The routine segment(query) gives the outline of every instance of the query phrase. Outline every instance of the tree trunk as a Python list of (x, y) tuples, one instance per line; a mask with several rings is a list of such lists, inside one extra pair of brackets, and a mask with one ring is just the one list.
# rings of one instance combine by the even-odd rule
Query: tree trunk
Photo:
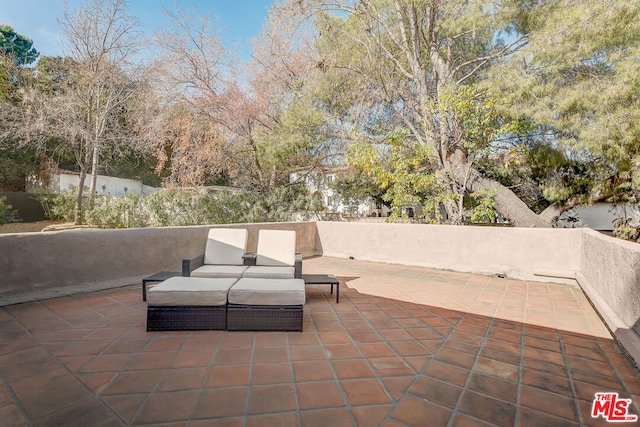
[(539, 215), (542, 219), (546, 221), (551, 222), (559, 216), (566, 210), (564, 207), (554, 203), (541, 212)]
[(74, 210), (74, 224), (78, 225), (82, 223), (82, 206), (83, 198), (84, 182), (86, 178), (86, 170), (81, 167), (78, 187), (76, 195), (76, 202)]
[(99, 151), (97, 144), (94, 144), (92, 155), (92, 161), (91, 176), (89, 190), (89, 197), (93, 198), (96, 194), (97, 178), (98, 171)]
[(498, 211), (503, 215), (508, 218), (513, 225), (519, 227), (526, 227), (551, 228), (551, 220), (538, 215), (529, 208), (521, 199), (517, 197), (513, 191), (494, 180), (482, 176), (479, 172), (472, 168), (469, 173), (470, 178), (467, 183), (467, 190), (471, 192), (477, 191), (481, 189), (494, 189), (497, 193), (495, 199)]

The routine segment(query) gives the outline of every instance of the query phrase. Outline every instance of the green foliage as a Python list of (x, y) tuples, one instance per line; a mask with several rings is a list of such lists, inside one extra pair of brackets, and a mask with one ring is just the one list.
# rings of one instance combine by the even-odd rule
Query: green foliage
[(640, 55), (640, 3), (631, 1), (595, 0), (561, 0), (547, 3), (540, 9), (534, 30), (529, 37), (528, 44), (503, 63), (494, 67), (483, 83), (498, 97), (500, 110), (513, 117), (532, 121), (535, 130), (545, 129), (550, 137), (546, 142), (547, 148), (535, 147), (529, 159), (553, 172), (542, 183), (545, 195), (550, 201), (563, 203), (567, 201), (590, 201), (611, 197), (615, 200), (635, 198), (634, 176), (638, 176), (640, 165), (640, 70), (637, 59)]
[(470, 195), (473, 202), (474, 206), (471, 212), (471, 223), (491, 223), (496, 221), (496, 207), (495, 197), (497, 196), (497, 192), (492, 189), (484, 189), (479, 191), (475, 192)]
[(40, 58), (35, 67), (36, 71), (36, 86), (38, 90), (50, 96), (63, 94), (73, 89), (74, 85), (78, 85), (76, 68), (79, 65), (70, 58), (66, 57), (56, 57), (44, 56)]
[(0, 225), (17, 221), (17, 213), (10, 204), (6, 203), (6, 197), (0, 197)]
[(35, 150), (27, 148), (22, 149), (12, 148), (0, 148), (0, 189), (7, 191), (25, 191), (25, 186), (27, 177), (37, 172), (37, 167)]
[(266, 168), (275, 168), (279, 170), (289, 170), (293, 167), (308, 164), (312, 150), (323, 142), (319, 131), (323, 125), (323, 116), (311, 103), (307, 98), (300, 99), (296, 97), (277, 118), (277, 124), (274, 128), (260, 132), (258, 147), (258, 154), (261, 164)]
[(433, 151), (429, 146), (415, 141), (411, 141), (408, 130), (401, 128), (397, 128), (388, 133), (384, 141), (379, 144), (373, 144), (362, 139), (351, 145), (348, 149), (346, 158), (347, 162), (368, 177), (383, 192), (382, 199), (389, 203), (392, 208), (391, 220), (402, 219), (404, 207), (415, 207), (419, 204), (428, 205), (426, 211), (430, 213), (437, 213), (439, 204), (447, 195), (446, 191), (439, 185), (436, 172), (432, 169)]
[(361, 173), (355, 173), (341, 174), (328, 186), (336, 192), (345, 207), (348, 215), (354, 217), (358, 215), (358, 206), (370, 199), (374, 199), (377, 202), (381, 202), (383, 193), (377, 185), (367, 176)]
[(62, 220), (68, 222), (74, 221), (74, 212), (76, 201), (75, 193), (72, 189), (58, 194), (48, 190), (44, 190), (36, 194), (36, 198), (41, 204), (47, 217), (52, 220)]
[(148, 221), (142, 206), (142, 196), (135, 194), (130, 194), (120, 197), (109, 195), (92, 199), (93, 207), (83, 209), (84, 215), (85, 223), (103, 228), (129, 228), (144, 227)]
[(613, 224), (614, 228), (614, 235), (619, 238), (630, 241), (639, 242), (640, 240), (640, 224), (630, 216), (623, 215), (614, 220)]
[(34, 62), (40, 54), (33, 47), (33, 43), (31, 39), (23, 35), (16, 32), (13, 27), (5, 24), (0, 24), (0, 54), (11, 56), (15, 61), (18, 66), (28, 65)]
[(600, 161), (584, 152), (581, 157), (572, 155), (549, 139), (524, 136), (503, 147), (499, 150), (495, 150), (492, 155), (483, 157), (478, 160), (478, 167), (484, 175), (494, 179), (503, 185), (513, 189), (516, 195), (536, 212), (541, 212), (552, 203), (565, 204), (574, 204), (578, 202), (587, 202), (590, 193), (598, 179), (593, 167)]
[(488, 97), (486, 92), (479, 89), (474, 85), (469, 85), (456, 88), (450, 86), (445, 89), (440, 97), (439, 110), (439, 116), (455, 116), (460, 122), (461, 138), (464, 142), (464, 147), (471, 156), (475, 156), (491, 148), (490, 144), (495, 140), (496, 136), (502, 132), (500, 118), (495, 108), (494, 102)]
[[(279, 187), (267, 195), (248, 192), (235, 193), (225, 190), (210, 194), (206, 191), (166, 190), (158, 191), (146, 196), (131, 194), (120, 196), (108, 195), (85, 200), (84, 217), (86, 224), (104, 228), (118, 228), (184, 226), (206, 224), (219, 224), (259, 222), (283, 222), (295, 220), (300, 214), (306, 215), (319, 209), (312, 198), (303, 194), (299, 187)], [(38, 197), (50, 219), (73, 221), (75, 197), (73, 191), (56, 194), (44, 191)]]

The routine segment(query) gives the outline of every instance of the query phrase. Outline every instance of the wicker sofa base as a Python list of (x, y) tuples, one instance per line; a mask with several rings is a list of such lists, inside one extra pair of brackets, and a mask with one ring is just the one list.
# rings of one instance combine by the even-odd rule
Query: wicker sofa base
[(147, 306), (147, 331), (188, 330), (225, 330), (227, 325), (227, 305), (221, 306)]
[(283, 306), (246, 305), (228, 304), (227, 311), (227, 330), (234, 330), (263, 331), (302, 331), (303, 327), (303, 305)]

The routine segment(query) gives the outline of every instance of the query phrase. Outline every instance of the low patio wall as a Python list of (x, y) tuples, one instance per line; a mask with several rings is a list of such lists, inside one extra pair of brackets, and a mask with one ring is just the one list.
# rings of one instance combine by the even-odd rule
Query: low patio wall
[(378, 224), (318, 222), (318, 239), (323, 255), (344, 258), (352, 257), (360, 260), (421, 266), (465, 272), (507, 276), (520, 279), (575, 284), (577, 282), (589, 298), (607, 325), (636, 362), (640, 364), (640, 245), (607, 236), (587, 228), (569, 229), (502, 228), (486, 227), (395, 224)]
[[(139, 283), (142, 277), (164, 270), (181, 271), (181, 259), (195, 256), (204, 251), (208, 229), (215, 226), (95, 230), (84, 229), (39, 233), (27, 233), (0, 235), (0, 305), (4, 305), (68, 294), (81, 291), (101, 289), (128, 284)], [(249, 229), (248, 251), (256, 251), (258, 229), (291, 229), (297, 231), (297, 251), (307, 256), (317, 253), (315, 224), (309, 222), (281, 223), (228, 225), (221, 226)]]
[(605, 321), (634, 359), (640, 364), (640, 285), (640, 245), (607, 236), (589, 229), (583, 229), (582, 259), (580, 271), (577, 275), (578, 282)]
[(503, 274), (509, 277), (528, 280), (551, 281), (546, 276), (554, 276), (554, 281), (564, 281), (568, 278), (574, 278), (581, 265), (581, 229), (547, 229), (434, 225), (345, 223), (337, 222), (317, 222), (318, 233), (323, 255), (344, 258), (352, 257), (360, 260), (393, 263), (484, 274)]
[[(572, 283), (576, 279), (608, 325), (636, 361), (640, 361), (640, 245), (609, 237), (588, 229), (542, 229), (330, 222), (284, 223), (223, 225), (217, 226), (249, 229), (248, 251), (256, 251), (258, 229), (292, 229), (297, 231), (297, 251), (306, 256), (319, 254), (329, 256), (484, 274), (498, 274), (520, 279)], [(181, 259), (201, 254), (206, 240), (206, 231), (213, 226), (104, 230), (72, 230), (56, 232), (0, 235), (0, 305), (4, 305), (78, 292), (139, 283), (142, 277), (163, 270), (181, 270)]]

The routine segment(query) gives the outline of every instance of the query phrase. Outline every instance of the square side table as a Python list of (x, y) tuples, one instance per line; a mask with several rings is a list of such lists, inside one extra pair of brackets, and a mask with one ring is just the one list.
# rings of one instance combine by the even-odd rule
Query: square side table
[(302, 277), (306, 285), (319, 284), (324, 284), (331, 285), (331, 289), (330, 293), (333, 294), (333, 290), (334, 284), (336, 287), (336, 303), (339, 303), (339, 291), (340, 281), (336, 277), (332, 275), (322, 274), (303, 274)]

